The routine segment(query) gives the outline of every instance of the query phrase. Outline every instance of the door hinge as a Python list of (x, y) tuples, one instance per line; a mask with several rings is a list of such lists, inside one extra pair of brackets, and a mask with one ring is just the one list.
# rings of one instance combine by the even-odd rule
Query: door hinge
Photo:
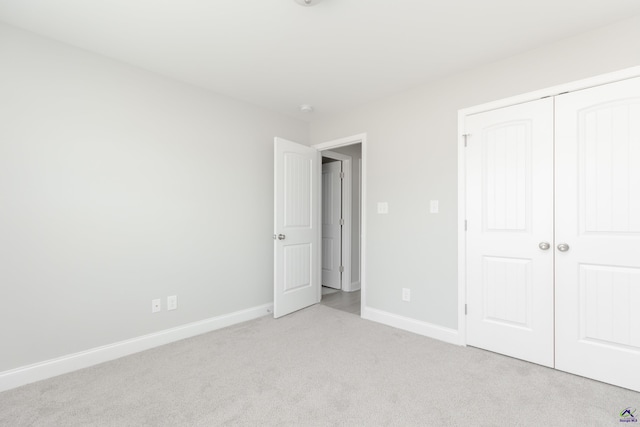
[(345, 175), (345, 174), (344, 172), (340, 172), (340, 179), (344, 179)]
[(345, 222), (343, 218), (341, 218), (340, 221), (340, 225), (343, 226), (344, 226)]
[(468, 227), (468, 223), (466, 219), (464, 222), (464, 230), (467, 231)]
[(340, 266), (339, 268), (339, 272), (342, 273), (344, 272), (344, 266)]
[(468, 144), (468, 137), (472, 135), (469, 134), (464, 134), (462, 135), (464, 139), (464, 147), (466, 148)]
[(467, 308), (467, 304), (465, 304), (465, 314), (466, 316), (468, 312)]

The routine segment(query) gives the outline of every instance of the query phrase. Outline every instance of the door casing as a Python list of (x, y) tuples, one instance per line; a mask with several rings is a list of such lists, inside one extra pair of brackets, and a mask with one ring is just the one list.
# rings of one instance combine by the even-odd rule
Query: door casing
[(342, 184), (342, 215), (344, 222), (342, 229), (342, 265), (345, 267), (342, 275), (342, 290), (349, 292), (357, 290), (352, 288), (352, 262), (351, 251), (352, 243), (351, 238), (353, 205), (352, 194), (352, 157), (347, 155), (327, 150), (321, 152), (322, 157), (334, 159), (342, 162), (342, 170), (344, 174), (344, 178)]
[[(361, 313), (365, 313), (366, 303), (366, 233), (367, 179), (367, 164), (366, 160), (367, 152), (367, 133), (362, 133), (313, 145), (311, 146), (325, 155), (325, 151), (337, 148), (361, 143), (361, 206), (363, 206), (361, 213), (360, 252), (361, 257), (360, 268), (361, 304)], [(346, 272), (347, 267), (345, 264), (345, 272), (344, 276), (348, 277), (350, 282), (351, 273), (347, 276)], [(343, 235), (348, 233), (343, 228)], [(351, 187), (349, 182), (349, 192)], [(350, 268), (352, 263), (348, 263)], [(345, 182), (345, 188), (348, 183)], [(351, 249), (349, 248), (349, 254)]]
[(321, 274), (321, 286), (339, 290), (343, 290), (343, 278), (344, 266), (342, 246), (343, 240), (342, 188), (343, 174), (341, 161), (324, 162), (326, 158), (322, 155), (321, 206), (321, 260), (320, 264)]

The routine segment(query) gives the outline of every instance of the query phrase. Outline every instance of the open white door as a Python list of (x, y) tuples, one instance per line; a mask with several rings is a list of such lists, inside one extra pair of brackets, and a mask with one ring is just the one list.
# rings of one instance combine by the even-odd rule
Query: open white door
[(321, 262), (320, 241), (321, 225), (320, 196), (321, 161), (319, 152), (312, 148), (276, 137), (274, 141), (274, 274), (274, 317), (277, 318), (320, 302), (321, 294)]

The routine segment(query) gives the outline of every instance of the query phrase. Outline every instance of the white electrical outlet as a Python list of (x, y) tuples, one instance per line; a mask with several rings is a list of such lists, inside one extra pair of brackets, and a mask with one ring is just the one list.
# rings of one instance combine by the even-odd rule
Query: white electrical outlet
[(177, 296), (173, 295), (174, 296), (168, 296), (167, 299), (167, 310), (173, 310), (177, 309)]
[(159, 299), (155, 299), (153, 300), (152, 301), (152, 313), (156, 313), (161, 311), (161, 300)]
[(411, 292), (410, 288), (402, 288), (402, 300), (408, 302), (410, 302), (411, 298)]
[(388, 214), (389, 211), (388, 202), (378, 202), (377, 207), (377, 213), (380, 214)]

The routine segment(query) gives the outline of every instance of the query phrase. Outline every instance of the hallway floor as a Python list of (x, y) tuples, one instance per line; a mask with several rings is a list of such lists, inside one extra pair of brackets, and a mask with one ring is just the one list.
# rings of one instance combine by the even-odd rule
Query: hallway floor
[(322, 287), (322, 297), (321, 304), (335, 309), (360, 316), (361, 300), (361, 291), (350, 292), (346, 292), (325, 287)]

